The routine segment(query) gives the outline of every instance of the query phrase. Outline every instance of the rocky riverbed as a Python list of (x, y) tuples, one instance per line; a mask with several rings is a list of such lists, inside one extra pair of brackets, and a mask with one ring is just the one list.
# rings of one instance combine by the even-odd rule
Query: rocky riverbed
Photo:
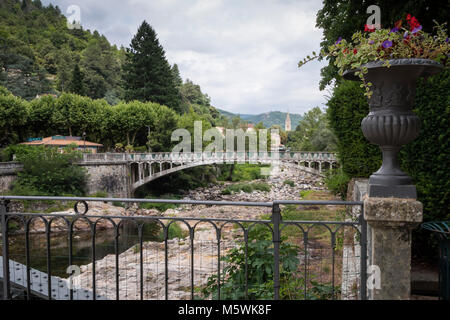
[[(231, 224), (223, 221), (214, 221), (214, 219), (240, 219), (247, 220), (258, 219), (264, 214), (270, 214), (272, 208), (260, 207), (252, 207), (188, 205), (183, 205), (173, 209), (169, 209), (164, 212), (153, 210), (139, 209), (135, 206), (125, 211), (122, 207), (122, 214), (133, 215), (158, 215), (163, 217), (190, 218), (210, 218), (214, 224), (191, 219), (185, 223), (177, 222), (186, 232), (199, 223), (195, 228), (193, 244), (195, 265), (191, 266), (191, 250), (190, 237), (172, 239), (167, 241), (168, 249), (167, 263), (168, 287), (168, 299), (191, 299), (191, 280), (196, 288), (205, 286), (209, 277), (217, 272), (218, 261), (217, 228), (221, 228), (220, 247), (221, 257), (242, 241), (242, 231)], [(276, 199), (300, 199), (300, 190), (322, 190), (326, 188), (320, 178), (305, 172), (299, 171), (291, 167), (279, 167), (272, 171), (273, 174), (263, 181), (271, 186), (270, 192), (256, 191), (249, 193), (242, 192), (226, 195), (222, 195), (222, 190), (231, 184), (215, 185), (190, 191), (185, 195), (184, 199), (201, 200), (254, 201), (270, 201)], [(165, 243), (150, 241), (144, 243), (142, 248), (143, 282), (143, 293), (144, 299), (165, 299)], [(119, 299), (140, 299), (140, 248), (137, 244), (119, 255)], [(115, 255), (111, 254), (96, 262), (96, 286), (97, 294), (115, 299), (116, 278)], [(81, 274), (73, 278), (75, 284), (87, 289), (92, 287), (92, 263), (81, 267)], [(99, 203), (97, 209), (105, 214), (108, 210), (107, 205)], [(286, 180), (293, 181), (287, 184)]]

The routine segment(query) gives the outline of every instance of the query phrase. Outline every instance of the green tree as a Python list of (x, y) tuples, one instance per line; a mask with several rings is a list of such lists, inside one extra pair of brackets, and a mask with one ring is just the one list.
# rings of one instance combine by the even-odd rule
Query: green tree
[(179, 95), (174, 83), (173, 75), (169, 64), (166, 59), (164, 49), (160, 44), (155, 31), (145, 20), (139, 28), (131, 42), (130, 47), (127, 51), (126, 60), (123, 70), (125, 97), (126, 101), (137, 100), (145, 102), (150, 101), (165, 105), (180, 113), (181, 109)]
[(295, 130), (295, 131), (288, 133), (288, 141), (287, 145), (294, 150), (326, 151), (332, 151), (336, 150), (336, 138), (329, 126), (329, 123), (326, 114), (318, 107), (316, 107), (305, 113)]
[(138, 101), (132, 101), (127, 103), (120, 103), (112, 108), (113, 112), (111, 119), (111, 127), (115, 134), (122, 142), (125, 137), (127, 145), (133, 145), (139, 130), (144, 128), (152, 122), (155, 114), (149, 104)]
[(48, 95), (32, 100), (28, 105), (28, 110), (29, 116), (27, 124), (28, 129), (31, 136), (36, 137), (42, 137), (51, 135), (58, 134), (57, 129), (52, 119), (56, 106), (56, 101), (57, 99), (50, 95)]
[(56, 128), (63, 129), (71, 136), (75, 134), (81, 136), (84, 131), (89, 132), (89, 129), (94, 129), (100, 127), (100, 122), (103, 121), (102, 116), (101, 104), (92, 102), (94, 101), (90, 98), (72, 94), (64, 93), (57, 99), (54, 112), (52, 116), (52, 121)]
[(17, 160), (23, 164), (23, 169), (18, 174), (18, 180), (14, 183), (13, 188), (14, 194), (29, 195), (52, 195), (56, 196), (69, 195), (83, 196), (86, 191), (87, 174), (85, 168), (74, 164), (81, 157), (80, 153), (69, 148), (66, 148), (64, 153), (61, 153), (55, 148), (43, 146), (29, 146), (25, 148), (18, 149)]
[(84, 80), (84, 76), (80, 69), (78, 64), (75, 64), (72, 74), (72, 78), (70, 83), (69, 86), (69, 91), (76, 94), (80, 95), (84, 95), (85, 94), (85, 90), (83, 80)]
[(26, 102), (20, 98), (16, 97), (11, 94), (7, 94), (4, 90), (5, 94), (0, 94), (0, 147), (3, 147), (9, 144), (19, 142), (21, 139), (21, 131), (22, 126), (26, 123), (28, 116)]

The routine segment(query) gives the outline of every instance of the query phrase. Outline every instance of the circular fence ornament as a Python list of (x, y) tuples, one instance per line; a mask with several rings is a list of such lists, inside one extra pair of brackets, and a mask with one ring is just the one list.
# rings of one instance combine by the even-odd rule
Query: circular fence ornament
[[(88, 210), (88, 206), (87, 202), (83, 200), (84, 201), (77, 201), (74, 206), (74, 208), (75, 214), (80, 215), (84, 215), (86, 214)], [(81, 214), (80, 211), (78, 209), (78, 205), (80, 204), (83, 204), (84, 206), (84, 210)]]

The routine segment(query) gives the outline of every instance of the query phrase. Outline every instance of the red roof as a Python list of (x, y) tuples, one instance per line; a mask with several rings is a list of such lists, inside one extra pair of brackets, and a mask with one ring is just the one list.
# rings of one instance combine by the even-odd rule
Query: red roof
[(103, 147), (103, 145), (101, 144), (96, 143), (88, 141), (81, 140), (79, 137), (63, 136), (51, 136), (53, 137), (48, 137), (44, 138), (41, 140), (36, 140), (28, 142), (21, 143), (21, 144), (28, 145), (42, 145), (63, 146), (67, 146), (70, 144), (75, 144), (80, 147)]

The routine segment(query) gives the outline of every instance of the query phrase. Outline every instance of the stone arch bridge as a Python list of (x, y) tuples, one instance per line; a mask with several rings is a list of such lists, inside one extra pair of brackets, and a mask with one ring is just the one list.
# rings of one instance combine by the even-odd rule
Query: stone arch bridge
[[(329, 152), (308, 152), (267, 152), (263, 153), (251, 152), (230, 152), (168, 153), (111, 153), (83, 154), (83, 159), (78, 163), (87, 169), (89, 175), (88, 186), (88, 192), (92, 194), (99, 191), (107, 192), (110, 197), (132, 197), (137, 188), (163, 176), (185, 169), (204, 165), (242, 163), (247, 163), (276, 165), (282, 163), (316, 175), (321, 175), (323, 170), (336, 168), (337, 164), (336, 154)], [(12, 162), (0, 163), (0, 192), (6, 191), (15, 177), (17, 170), (20, 170), (20, 164)]]

